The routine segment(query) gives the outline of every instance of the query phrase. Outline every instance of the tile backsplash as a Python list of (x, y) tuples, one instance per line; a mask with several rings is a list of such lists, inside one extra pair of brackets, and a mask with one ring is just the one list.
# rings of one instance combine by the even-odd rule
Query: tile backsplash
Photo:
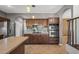
[(24, 28), (24, 34), (29, 33), (48, 33), (48, 27), (40, 26), (42, 25), (36, 25), (38, 26), (34, 26), (31, 28), (27, 28), (27, 26), (25, 30)]

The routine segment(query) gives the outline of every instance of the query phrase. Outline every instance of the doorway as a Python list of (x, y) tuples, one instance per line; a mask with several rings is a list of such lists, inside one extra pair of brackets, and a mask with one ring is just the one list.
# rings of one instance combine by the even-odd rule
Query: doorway
[(78, 27), (79, 23), (79, 17), (78, 17), (68, 20), (69, 24), (68, 28), (69, 26), (68, 30), (69, 28), (68, 33), (68, 44), (78, 49), (79, 49), (79, 32), (78, 34), (79, 30), (79, 25)]

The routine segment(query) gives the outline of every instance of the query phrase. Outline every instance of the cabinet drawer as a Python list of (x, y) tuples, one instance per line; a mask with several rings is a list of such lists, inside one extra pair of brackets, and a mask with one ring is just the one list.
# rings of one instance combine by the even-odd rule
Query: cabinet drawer
[(57, 44), (59, 43), (59, 38), (51, 38), (53, 37), (49, 38), (49, 43), (52, 44), (50, 43)]

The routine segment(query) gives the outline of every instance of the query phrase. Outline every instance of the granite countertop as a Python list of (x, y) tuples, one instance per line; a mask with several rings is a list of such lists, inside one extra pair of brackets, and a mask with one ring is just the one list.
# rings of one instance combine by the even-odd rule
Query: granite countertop
[(23, 33), (25, 34), (29, 34), (36, 35), (45, 34), (49, 34), (47, 33)]
[(6, 38), (2, 40), (0, 40), (0, 54), (6, 54), (11, 52), (12, 51), (21, 44), (28, 39), (27, 35), (26, 37), (21, 36), (19, 37), (12, 37)]

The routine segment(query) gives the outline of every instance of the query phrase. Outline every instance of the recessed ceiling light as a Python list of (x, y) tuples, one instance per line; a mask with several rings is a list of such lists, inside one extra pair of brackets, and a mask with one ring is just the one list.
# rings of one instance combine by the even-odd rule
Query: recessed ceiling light
[(32, 19), (35, 19), (35, 16), (32, 16)]

